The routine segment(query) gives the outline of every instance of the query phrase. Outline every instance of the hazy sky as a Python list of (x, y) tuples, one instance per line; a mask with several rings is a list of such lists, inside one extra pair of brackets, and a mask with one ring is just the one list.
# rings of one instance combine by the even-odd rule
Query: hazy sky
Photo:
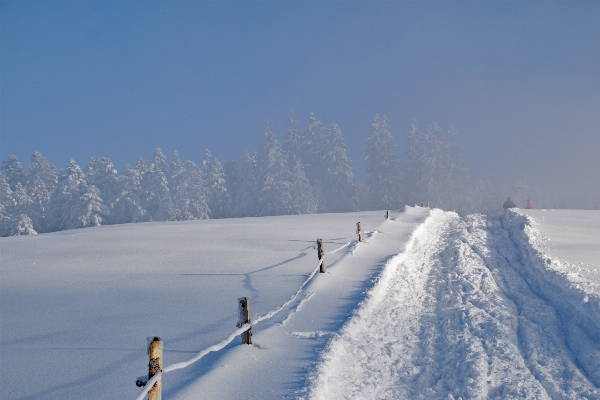
[(370, 123), (376, 113), (387, 114), (397, 144), (404, 148), (411, 121), (416, 118), (424, 128), (436, 121), (445, 131), (453, 125), (458, 131), (473, 175), (512, 182), (521, 171), (527, 183), (582, 195), (600, 197), (600, 1), (544, 2), (340, 2), (273, 1), (217, 2), (151, 2), (123, 1), (1, 2), (0, 159), (14, 153), (26, 168), (32, 152), (37, 150), (61, 168), (73, 157), (83, 168), (92, 155), (110, 157), (118, 169), (142, 156), (147, 162), (156, 146), (162, 147), (170, 162), (174, 149), (184, 158), (199, 162), (207, 146), (220, 161), (239, 160), (244, 149), (257, 150), (268, 119), (282, 141), (291, 110), (300, 118), (302, 130), (311, 111), (326, 124), (337, 122), (345, 136), (359, 178), (365, 179), (364, 149)]

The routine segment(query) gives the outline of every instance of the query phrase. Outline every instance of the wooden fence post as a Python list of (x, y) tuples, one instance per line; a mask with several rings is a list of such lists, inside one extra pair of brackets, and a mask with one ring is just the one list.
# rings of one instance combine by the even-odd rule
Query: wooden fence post
[(390, 219), (390, 209), (388, 209), (386, 215), (386, 219)]
[[(243, 297), (238, 299), (238, 303), (239, 317), (238, 323), (240, 327), (246, 324), (251, 322), (250, 313), (249, 299), (247, 297)], [(251, 327), (246, 331), (242, 332), (241, 336), (242, 344), (246, 344), (251, 345), (252, 343), (252, 329)]]
[(358, 241), (361, 242), (362, 242), (362, 233), (361, 224), (359, 221), (357, 224), (357, 229)]
[[(149, 364), (149, 369), (148, 380), (158, 373), (162, 373), (163, 361), (163, 348), (164, 348), (162, 339), (158, 337), (154, 337), (152, 341), (149, 346), (149, 355), (150, 359)], [(148, 400), (161, 400), (162, 386), (162, 375), (148, 392)]]
[(323, 242), (322, 238), (317, 240), (318, 254), (318, 260), (322, 260), (320, 266), (320, 273), (326, 273), (326, 267), (324, 257), (325, 254)]

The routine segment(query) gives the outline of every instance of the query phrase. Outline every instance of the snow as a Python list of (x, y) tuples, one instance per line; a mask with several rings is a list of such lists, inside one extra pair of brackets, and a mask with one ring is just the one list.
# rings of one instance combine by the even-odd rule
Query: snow
[[(600, 212), (567, 210), (515, 210), (500, 216), (471, 215), (461, 218), (454, 212), (407, 207), (392, 213), (392, 220), (384, 220), (382, 211), (370, 212), (115, 225), (30, 236), (1, 238), (0, 323), (0, 385), (3, 399), (136, 398), (141, 390), (135, 386), (136, 377), (147, 373), (147, 336), (161, 336), (165, 344), (163, 399), (294, 398), (317, 399), (352, 398), (401, 398), (444, 399), (473, 398), (600, 398), (600, 281), (598, 275), (600, 252)], [(253, 346), (241, 345), (237, 323), (237, 298), (249, 296), (253, 321)], [(318, 266), (315, 239), (324, 238), (327, 273), (310, 276)], [(357, 243), (355, 229), (360, 220), (366, 242)], [(193, 359), (210, 348), (217, 350), (190, 364)]]

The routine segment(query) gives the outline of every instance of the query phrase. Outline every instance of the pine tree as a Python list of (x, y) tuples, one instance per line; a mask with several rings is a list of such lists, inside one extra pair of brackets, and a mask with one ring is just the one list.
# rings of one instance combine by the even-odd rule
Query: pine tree
[(101, 224), (103, 217), (107, 214), (107, 210), (98, 194), (98, 189), (94, 186), (88, 187), (83, 173), (80, 168), (72, 158), (64, 169), (60, 172), (58, 182), (51, 198), (48, 214), (48, 224), (50, 231), (80, 228), (90, 226), (96, 226)]
[(11, 190), (14, 190), (17, 183), (21, 183), (24, 187), (26, 184), (26, 177), (22, 167), (16, 156), (12, 155), (9, 155), (7, 160), (2, 162), (2, 164), (0, 167), (0, 172), (5, 175), (10, 186)]
[(30, 218), (25, 214), (19, 214), (12, 219), (11, 226), (9, 233), (10, 236), (15, 236), (26, 235), (37, 234), (33, 227), (33, 224)]
[(394, 154), (395, 146), (392, 142), (393, 138), (390, 132), (386, 117), (382, 118), (377, 114), (371, 126), (370, 132), (367, 142), (366, 154), (368, 179), (370, 206), (373, 209), (397, 208), (401, 205), (401, 162), (399, 157)]
[(191, 161), (187, 161), (182, 166), (181, 174), (179, 174), (172, 191), (172, 195), (175, 211), (175, 220), (186, 220), (205, 219), (209, 217), (209, 209), (207, 201), (207, 190), (205, 186), (201, 168)]
[(358, 183), (353, 171), (347, 148), (340, 129), (338, 125), (334, 123), (330, 127), (326, 143), (326, 155), (323, 163), (324, 167), (322, 176), (324, 189), (323, 194), (323, 211), (328, 212), (350, 212), (359, 210)]
[(145, 166), (142, 166), (144, 160), (138, 160), (137, 167), (133, 167), (126, 165), (122, 173), (118, 178), (119, 188), (118, 193), (111, 214), (111, 223), (119, 224), (121, 223), (140, 222), (146, 220), (146, 212), (142, 205), (142, 188), (143, 170), (145, 170)]
[(14, 200), (13, 193), (8, 182), (8, 180), (4, 174), (0, 174), (0, 236), (4, 237), (9, 235), (10, 230), (11, 226), (11, 213), (14, 206)]
[[(117, 171), (109, 158), (103, 157), (92, 156), (91, 160), (86, 167), (86, 182), (88, 186), (94, 185), (98, 189), (99, 195), (102, 199), (108, 210), (108, 213), (111, 214), (115, 202), (119, 194), (119, 187)], [(107, 220), (111, 219), (109, 214)]]
[(207, 148), (202, 163), (202, 170), (208, 191), (208, 203), (210, 211), (210, 218), (225, 218), (229, 216), (231, 212), (231, 198), (226, 187), (225, 174), (222, 165), (217, 159), (212, 157), (210, 152)]
[(410, 204), (429, 203), (433, 206), (449, 210), (455, 210), (461, 213), (473, 212), (475, 208), (473, 189), (466, 164), (464, 153), (458, 144), (456, 131), (452, 129), (445, 135), (436, 123), (424, 133), (420, 129), (418, 124), (415, 120), (412, 125), (409, 140), (407, 163), (407, 199)]
[(293, 167), (291, 179), (292, 187), (291, 191), (293, 204), (292, 209), (292, 214), (311, 214), (317, 212), (318, 202), (314, 195), (313, 196), (312, 188), (304, 172), (301, 161), (298, 158), (294, 157), (295, 163)]
[(235, 161), (228, 161), (224, 166), (225, 179), (226, 183), (226, 187), (231, 199), (231, 216), (237, 216), (235, 210), (237, 210), (238, 206), (237, 202), (239, 198), (240, 173), (238, 169)]
[(249, 217), (258, 216), (259, 211), (258, 202), (258, 187), (257, 156), (256, 154), (250, 155), (247, 149), (243, 153), (240, 163), (240, 174), (237, 199), (236, 204), (235, 215), (241, 217)]
[[(34, 207), (34, 203), (27, 193), (25, 188), (18, 181), (13, 192), (14, 203), (13, 201), (14, 207), (11, 213), (12, 214), (11, 218), (13, 222), (13, 226), (11, 235), (20, 234), (34, 234), (38, 232), (34, 230), (32, 219), (39, 220), (41, 216), (37, 213), (37, 209)], [(27, 226), (31, 223), (31, 227)]]
[(284, 156), (278, 141), (272, 130), (271, 126), (268, 122), (265, 131), (262, 145), (258, 153), (257, 164), (260, 190), (259, 195), (259, 215), (263, 216), (268, 215), (282, 215), (291, 214), (293, 207), (291, 193), (292, 186), (289, 180), (291, 175), (287, 166), (287, 162)]
[(31, 157), (31, 161), (26, 173), (26, 183), (27, 193), (33, 202), (33, 206), (34, 211), (30, 214), (34, 228), (38, 232), (44, 232), (48, 230), (47, 222), (46, 220), (51, 196), (54, 191), (57, 181), (58, 174), (56, 166), (51, 164), (38, 152), (34, 152)]
[(297, 128), (299, 121), (294, 113), (292, 111), (290, 118), (284, 143), (282, 149), (285, 157), (288, 161), (289, 169), (293, 169), (297, 159), (301, 160), (302, 144), (303, 140), (301, 135)]
[(143, 177), (142, 182), (142, 191), (143, 195), (142, 204), (147, 214), (147, 220), (154, 221), (163, 221), (170, 220), (173, 216), (173, 209), (169, 192), (169, 187), (167, 179), (161, 168), (152, 163)]

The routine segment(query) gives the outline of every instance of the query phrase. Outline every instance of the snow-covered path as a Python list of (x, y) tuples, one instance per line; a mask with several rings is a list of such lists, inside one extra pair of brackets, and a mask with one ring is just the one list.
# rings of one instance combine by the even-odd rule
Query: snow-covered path
[(522, 216), (484, 217), (476, 214), (463, 219), (454, 214), (435, 211), (424, 225), (420, 227), (402, 259), (388, 264), (381, 280), (371, 291), (355, 315), (330, 342), (318, 369), (312, 376), (309, 397), (321, 399), (344, 398), (421, 398), (425, 399), (476, 398), (600, 398), (598, 321), (594, 313), (568, 304), (577, 304), (576, 293), (562, 294), (557, 300), (554, 288), (536, 281), (536, 267), (524, 238), (517, 237), (523, 230)]

